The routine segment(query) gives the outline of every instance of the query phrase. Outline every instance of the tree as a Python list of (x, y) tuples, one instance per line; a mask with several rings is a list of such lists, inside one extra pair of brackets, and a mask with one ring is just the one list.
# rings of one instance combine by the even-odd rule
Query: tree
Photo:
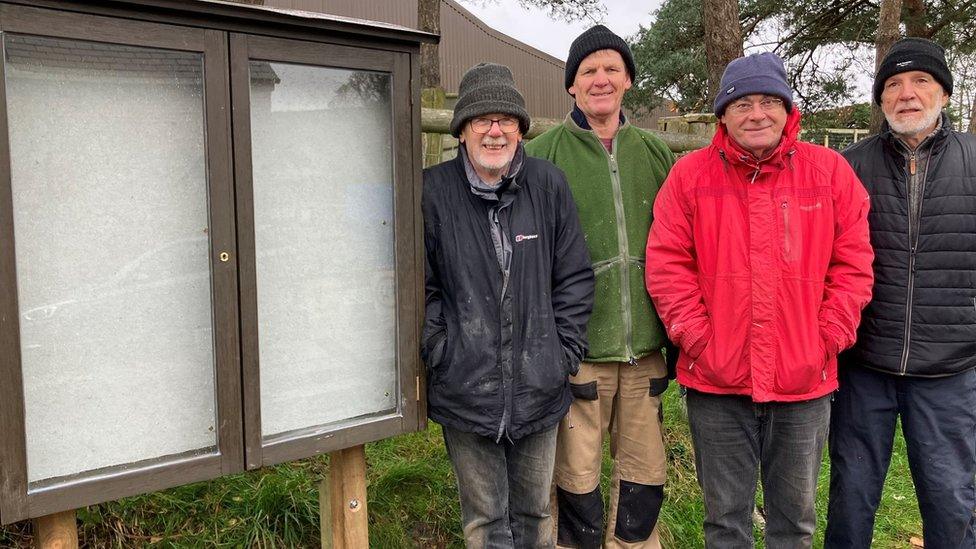
[[(888, 0), (825, 0), (817, 2), (802, 2), (782, 0), (740, 0), (739, 5), (739, 24), (747, 51), (773, 51), (784, 58), (797, 103), (806, 113), (851, 103), (854, 93), (851, 83), (860, 74), (868, 73), (873, 69), (872, 54), (876, 52), (881, 8)], [(690, 37), (677, 34), (675, 21), (692, 22), (703, 17), (689, 12), (708, 13), (715, 10), (704, 6), (713, 0), (665, 0), (651, 25), (640, 30), (632, 40), (636, 59), (639, 50), (637, 89), (634, 94), (650, 106), (652, 97), (674, 100), (683, 110), (692, 105), (708, 105), (711, 98), (706, 88), (696, 87), (691, 83), (708, 78), (705, 51), (689, 42), (707, 35), (703, 24), (694, 28)], [(887, 9), (897, 14), (910, 35), (932, 39), (946, 47), (950, 54), (957, 52), (972, 54), (976, 46), (976, 0), (902, 0), (902, 9)], [(694, 58), (681, 63), (671, 58), (676, 51)]]
[(976, 133), (976, 53), (957, 51), (948, 52), (947, 60), (954, 79), (954, 90), (947, 109), (951, 118), (960, 123), (957, 127), (970, 133)]
[(624, 103), (635, 114), (648, 112), (665, 101), (670, 101), (680, 110), (686, 112), (697, 112), (708, 110), (708, 76), (704, 46), (701, 37), (705, 34), (700, 0), (669, 0), (655, 13), (656, 21), (649, 27), (641, 27), (631, 43), (637, 69), (632, 90), (624, 96)]
[[(421, 56), (420, 65), (421, 75), (421, 87), (425, 89), (430, 88), (436, 88), (440, 86), (440, 76), (437, 44), (421, 44)], [(421, 31), (440, 34), (440, 0), (418, 0), (418, 22)]]
[(715, 97), (719, 90), (721, 78), (725, 68), (730, 61), (743, 56), (743, 46), (742, 29), (739, 17), (738, 0), (702, 0), (706, 61), (708, 73), (708, 97)]
[[(875, 74), (880, 67), (882, 61), (892, 45), (900, 36), (899, 26), (902, 9), (902, 0), (882, 0), (881, 3), (875, 43), (876, 50), (875, 61)], [(876, 133), (880, 130), (883, 119), (883, 115), (877, 105), (872, 104), (872, 113), (870, 125), (870, 133)], [(909, 0), (909, 2), (918, 2), (918, 0)]]

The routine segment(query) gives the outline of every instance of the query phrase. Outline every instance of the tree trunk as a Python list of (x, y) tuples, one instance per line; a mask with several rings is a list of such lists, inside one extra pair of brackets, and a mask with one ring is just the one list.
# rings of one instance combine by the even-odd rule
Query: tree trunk
[(737, 0), (703, 0), (702, 4), (703, 12), (703, 22), (705, 34), (705, 46), (708, 71), (708, 86), (709, 100), (715, 98), (719, 90), (721, 78), (725, 68), (730, 61), (743, 56), (743, 40)]
[[(438, 49), (438, 44), (421, 44), (421, 59), (420, 63), (422, 88), (435, 88), (440, 87), (441, 83), (439, 68)], [(420, 30), (440, 34), (440, 0), (418, 0), (418, 22)]]
[[(876, 74), (884, 57), (892, 45), (900, 36), (899, 25), (902, 6), (902, 0), (882, 0), (880, 6), (880, 14), (875, 43), (876, 47), (876, 57), (875, 70)], [(872, 111), (870, 129), (870, 133), (879, 133), (883, 120), (883, 115), (879, 107), (874, 103), (872, 94)]]
[(906, 36), (913, 37), (931, 38), (931, 33), (926, 23), (927, 8), (924, 0), (904, 0), (904, 20), (906, 27)]

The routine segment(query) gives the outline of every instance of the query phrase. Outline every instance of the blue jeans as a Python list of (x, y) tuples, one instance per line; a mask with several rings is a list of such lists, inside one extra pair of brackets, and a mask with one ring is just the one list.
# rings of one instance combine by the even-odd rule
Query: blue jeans
[(830, 436), (831, 478), (825, 548), (866, 549), (871, 546), (875, 517), (891, 457), (897, 416), (901, 417), (908, 458), (922, 520), (925, 549), (976, 549), (976, 404), (976, 370), (941, 378), (913, 378), (882, 373), (855, 366), (841, 366), (839, 373), (840, 389), (834, 402)]
[(766, 517), (765, 544), (770, 549), (811, 547), (816, 524), (815, 500), (817, 480), (827, 435), (830, 413), (829, 396), (795, 403), (773, 402), (756, 404), (747, 396), (708, 394), (688, 389), (687, 394), (688, 415), (695, 452), (697, 477), (703, 492), (705, 508), (704, 529), (706, 548), (754, 548), (752, 515), (754, 508), (757, 474), (761, 471)]
[(443, 433), (446, 447), (458, 482), (465, 542), (468, 549), (525, 548), (554, 548), (552, 517), (550, 513), (550, 491), (554, 465), (557, 428), (553, 428), (521, 438), (512, 443), (503, 440), (497, 444), (489, 438), (445, 427)]

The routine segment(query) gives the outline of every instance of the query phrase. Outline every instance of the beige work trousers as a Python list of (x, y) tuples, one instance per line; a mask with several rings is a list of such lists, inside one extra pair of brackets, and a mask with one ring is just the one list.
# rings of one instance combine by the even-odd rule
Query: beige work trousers
[[(638, 360), (636, 365), (627, 363), (582, 363), (578, 374), (570, 378), (576, 397), (569, 411), (560, 424), (558, 431), (554, 480), (558, 487), (573, 494), (588, 494), (599, 486), (602, 464), (603, 436), (609, 435), (613, 463), (609, 512), (604, 540), (604, 548), (660, 548), (657, 523), (646, 540), (625, 541), (616, 535), (621, 481), (642, 485), (663, 486), (666, 476), (666, 462), (662, 434), (662, 412), (660, 395), (667, 386), (667, 369), (662, 355), (656, 354)], [(629, 513), (651, 512), (645, 509), (630, 509)], [(558, 511), (554, 510), (552, 515), (559, 517)], [(592, 390), (596, 384), (595, 399)]]

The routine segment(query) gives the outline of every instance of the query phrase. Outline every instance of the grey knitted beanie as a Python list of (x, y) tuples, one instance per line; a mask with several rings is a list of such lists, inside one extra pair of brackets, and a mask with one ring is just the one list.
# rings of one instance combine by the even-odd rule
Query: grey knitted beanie
[(464, 124), (472, 118), (493, 113), (507, 114), (516, 117), (519, 121), (520, 129), (523, 135), (528, 132), (531, 121), (525, 107), (524, 98), (515, 86), (513, 75), (507, 66), (493, 63), (479, 63), (467, 71), (461, 79), (458, 96), (450, 128), (451, 134), (455, 137), (459, 137)]
[(732, 60), (727, 66), (723, 74), (719, 90), (714, 102), (714, 113), (718, 116), (722, 116), (727, 106), (735, 100), (748, 95), (759, 94), (776, 96), (784, 100), (784, 105), (787, 113), (791, 112), (793, 100), (792, 91), (787, 80), (785, 68), (782, 60), (775, 53), (765, 52), (742, 57)]

